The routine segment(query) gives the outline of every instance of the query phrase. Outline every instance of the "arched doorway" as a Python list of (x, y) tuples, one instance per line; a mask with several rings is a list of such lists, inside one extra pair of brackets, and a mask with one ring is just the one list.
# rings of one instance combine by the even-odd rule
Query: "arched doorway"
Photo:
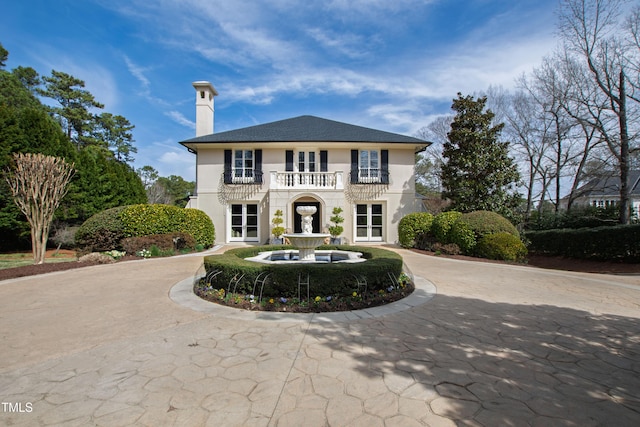
[(297, 214), (296, 208), (299, 206), (315, 206), (317, 210), (315, 214), (312, 216), (313, 220), (312, 225), (313, 229), (313, 233), (320, 233), (322, 228), (321, 219), (322, 218), (321, 203), (315, 199), (310, 197), (305, 197), (299, 199), (293, 203), (292, 207), (293, 211), (293, 227), (294, 233), (302, 233), (301, 219), (301, 215)]

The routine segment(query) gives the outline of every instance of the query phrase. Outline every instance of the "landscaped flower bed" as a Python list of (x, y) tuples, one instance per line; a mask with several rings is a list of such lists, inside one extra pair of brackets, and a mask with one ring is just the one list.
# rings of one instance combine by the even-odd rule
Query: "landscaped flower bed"
[(208, 301), (228, 306), (248, 310), (302, 313), (346, 311), (375, 307), (386, 304), (402, 299), (413, 292), (415, 286), (404, 273), (400, 278), (397, 286), (391, 285), (385, 289), (362, 292), (354, 291), (350, 294), (339, 296), (330, 295), (326, 296), (315, 295), (309, 298), (265, 297), (261, 298), (257, 295), (228, 292), (225, 288), (216, 289), (203, 278), (198, 281), (194, 288), (196, 295)]
[(268, 246), (233, 249), (223, 254), (205, 257), (206, 278), (194, 286), (195, 293), (207, 300), (235, 307), (256, 310), (306, 312), (340, 311), (371, 307), (391, 302), (402, 298), (413, 291), (413, 286), (406, 275), (402, 274), (402, 257), (397, 253), (380, 248), (353, 246), (334, 246), (330, 245), (317, 248), (360, 252), (366, 261), (359, 263), (286, 263), (268, 264), (252, 262), (245, 259), (256, 255), (260, 252), (293, 249), (289, 246)]

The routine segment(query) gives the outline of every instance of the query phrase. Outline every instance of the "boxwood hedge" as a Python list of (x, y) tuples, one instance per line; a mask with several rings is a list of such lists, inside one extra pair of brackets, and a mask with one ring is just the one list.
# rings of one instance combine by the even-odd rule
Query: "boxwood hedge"
[(593, 228), (569, 229), (556, 229), (540, 231), (528, 231), (525, 235), (529, 242), (529, 248), (530, 252), (549, 255), (557, 255), (576, 258), (607, 260), (621, 260), (629, 262), (640, 262), (640, 224), (608, 226)]
[[(387, 288), (391, 283), (388, 272), (398, 277), (402, 271), (403, 260), (399, 254), (379, 248), (352, 246), (321, 246), (317, 250), (339, 249), (360, 252), (367, 261), (360, 263), (331, 263), (267, 264), (247, 261), (243, 258), (254, 256), (261, 252), (296, 248), (291, 246), (281, 245), (263, 246), (233, 249), (222, 254), (207, 256), (204, 262), (207, 273), (217, 270), (221, 272), (210, 285), (226, 289), (233, 278), (244, 275), (236, 290), (239, 293), (253, 293), (254, 280), (263, 272), (270, 273), (270, 284), (265, 286), (263, 296), (278, 297), (296, 297), (298, 293), (298, 281), (300, 276), (304, 278), (309, 275), (310, 295), (330, 296), (344, 296), (358, 290), (355, 276), (365, 277), (369, 291)], [(306, 296), (306, 288), (300, 293)]]

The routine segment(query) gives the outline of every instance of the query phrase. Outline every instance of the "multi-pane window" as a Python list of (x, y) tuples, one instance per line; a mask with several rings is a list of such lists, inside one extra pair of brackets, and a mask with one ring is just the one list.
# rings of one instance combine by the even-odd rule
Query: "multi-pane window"
[(241, 182), (252, 181), (254, 177), (254, 161), (253, 150), (234, 150), (234, 159), (233, 182)]
[(359, 154), (359, 182), (375, 182), (379, 181), (380, 177), (379, 152), (376, 150), (361, 150)]
[(235, 241), (258, 241), (258, 204), (232, 204), (230, 208), (230, 240)]
[(312, 151), (311, 152), (307, 152), (300, 151), (298, 154), (298, 172), (316, 172), (316, 153)]
[(381, 241), (383, 238), (383, 205), (374, 203), (372, 204), (357, 204), (355, 212), (356, 220), (356, 241)]

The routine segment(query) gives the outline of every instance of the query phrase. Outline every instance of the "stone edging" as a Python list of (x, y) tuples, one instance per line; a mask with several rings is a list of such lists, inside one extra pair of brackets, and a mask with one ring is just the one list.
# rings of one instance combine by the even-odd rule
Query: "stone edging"
[(308, 322), (312, 321), (327, 322), (344, 322), (361, 319), (374, 318), (403, 311), (427, 303), (437, 294), (436, 286), (431, 282), (417, 275), (414, 279), (415, 290), (412, 294), (400, 300), (381, 306), (365, 309), (350, 311), (318, 313), (295, 313), (241, 310), (206, 301), (198, 297), (193, 291), (194, 277), (187, 278), (174, 285), (169, 292), (170, 299), (177, 304), (195, 311), (203, 312), (223, 316), (227, 318), (235, 318), (245, 320), (272, 320), (284, 322)]

